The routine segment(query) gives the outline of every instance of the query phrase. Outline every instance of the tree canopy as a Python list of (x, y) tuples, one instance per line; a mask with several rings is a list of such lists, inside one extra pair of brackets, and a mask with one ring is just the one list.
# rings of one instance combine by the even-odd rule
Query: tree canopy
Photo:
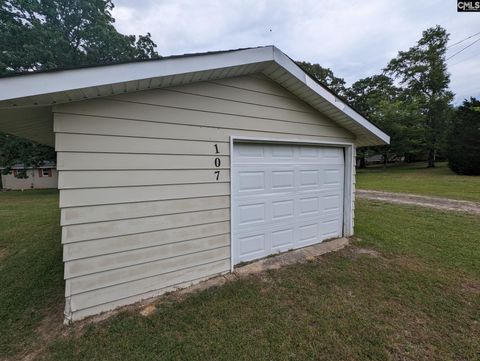
[[(447, 144), (447, 136), (451, 121), (453, 93), (449, 90), (449, 79), (445, 57), (449, 33), (439, 25), (425, 30), (416, 44), (406, 51), (400, 51), (396, 57), (390, 61), (381, 74), (374, 75), (358, 80), (348, 87), (344, 79), (335, 75), (332, 70), (315, 63), (301, 62), (296, 63), (315, 79), (346, 99), (358, 111), (391, 136), (391, 145), (371, 148), (375, 153), (382, 153), (386, 161), (388, 154), (404, 155), (407, 160), (428, 153), (428, 166), (434, 166), (436, 154), (448, 145), (452, 146), (451, 139)], [(109, 63), (158, 57), (155, 44), (149, 34), (137, 36), (120, 34), (115, 28), (112, 14), (113, 0), (0, 0), (0, 75), (18, 71), (31, 71)], [(27, 141), (11, 136), (1, 136), (0, 141), (0, 155), (5, 166), (17, 163), (34, 164), (42, 157), (54, 154), (32, 146), (27, 146)], [(33, 154), (31, 160), (20, 150), (22, 146)], [(361, 149), (357, 152), (361, 157), (367, 153)]]
[(449, 167), (456, 173), (468, 175), (480, 175), (480, 101), (472, 97), (469, 101), (465, 100), (455, 113), (453, 125), (448, 139), (449, 159)]
[[(25, 72), (111, 63), (159, 57), (154, 43), (149, 33), (137, 36), (120, 34), (115, 28), (112, 14), (113, 4), (112, 0), (0, 0), (0, 75), (6, 75), (13, 72)], [(52, 148), (36, 144), (21, 138), (0, 133), (0, 160), (7, 173), (13, 164), (22, 163), (25, 167), (38, 165), (45, 161), (55, 160), (55, 153)], [(23, 172), (19, 172), (20, 177), (25, 176)]]
[(407, 51), (400, 51), (396, 58), (392, 59), (385, 69), (386, 74), (393, 76), (399, 83), (405, 96), (405, 101), (418, 104), (418, 110), (424, 131), (424, 145), (428, 153), (428, 167), (435, 167), (435, 157), (444, 139), (449, 118), (453, 94), (449, 89), (450, 79), (445, 59), (446, 48), (449, 36), (446, 30), (439, 26), (435, 26), (424, 31), (420, 40)]
[(335, 76), (333, 72), (330, 68), (325, 68), (318, 64), (314, 64), (307, 62), (300, 61), (296, 63), (301, 67), (301, 68), (315, 79), (328, 87), (336, 93), (341, 96), (345, 95), (346, 89), (346, 83), (344, 79)]
[(114, 19), (111, 13), (114, 6), (112, 0), (3, 0), (0, 7), (0, 74), (19, 72), (71, 67), (76, 66), (100, 64), (139, 59), (158, 57), (155, 44), (152, 40), (150, 34), (137, 36), (120, 34), (114, 27)]
[[(377, 126), (392, 137), (390, 145), (370, 148), (375, 153), (382, 153), (384, 158), (384, 162), (386, 162), (390, 154), (403, 154), (412, 149), (412, 145), (407, 134), (411, 133), (416, 120), (418, 121), (416, 114), (417, 108), (410, 106), (406, 106), (403, 97), (402, 90), (395, 85), (392, 79), (384, 74), (381, 74), (361, 79), (353, 83), (351, 87), (346, 90), (347, 98), (351, 104)], [(360, 149), (358, 152), (360, 158), (366, 156), (366, 149)]]
[[(446, 47), (450, 35), (440, 25), (425, 30), (416, 44), (406, 51), (400, 51), (396, 57), (390, 61), (381, 74), (371, 76), (358, 80), (349, 88), (343, 78), (336, 77), (331, 69), (307, 62), (297, 62), (303, 69), (317, 80), (348, 100), (351, 105), (375, 124), (391, 136), (390, 146), (368, 148), (375, 153), (382, 153), (386, 162), (389, 151), (412, 161), (424, 154), (428, 154), (428, 166), (434, 166), (436, 155), (445, 148), (447, 131), (451, 117), (453, 93), (449, 89), (449, 76), (445, 59)], [(359, 149), (358, 154), (361, 159), (367, 154), (368, 149)]]
[(0, 164), (4, 165), (3, 174), (7, 174), (11, 172), (11, 167), (16, 164), (22, 164), (24, 168), (19, 171), (16, 176), (19, 178), (27, 178), (26, 169), (30, 167), (36, 168), (42, 165), (46, 161), (55, 160), (55, 152), (53, 148), (48, 146), (38, 144), (25, 139), (2, 133), (0, 133)]

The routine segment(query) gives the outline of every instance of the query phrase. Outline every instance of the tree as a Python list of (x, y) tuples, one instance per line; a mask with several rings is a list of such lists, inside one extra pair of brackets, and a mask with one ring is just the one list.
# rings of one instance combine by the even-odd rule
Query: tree
[(28, 178), (26, 171), (29, 167), (36, 168), (40, 166), (46, 161), (55, 160), (55, 152), (53, 148), (48, 146), (42, 145), (14, 136), (2, 133), (0, 133), (0, 148), (2, 151), (0, 154), (0, 163), (5, 166), (1, 173), (8, 174), (11, 172), (11, 167), (16, 164), (22, 164), (25, 169), (20, 170), (16, 176), (19, 178)]
[[(149, 33), (140, 36), (120, 34), (115, 28), (111, 12), (114, 6), (112, 0), (0, 0), (0, 76), (15, 72), (24, 72), (103, 64), (159, 57), (155, 50), (156, 46)], [(53, 149), (33, 143), (24, 139), (0, 133), (0, 159), (8, 172), (13, 163), (22, 163), (26, 166), (34, 166), (46, 160), (55, 160), (55, 154)]]
[(455, 113), (452, 129), (448, 138), (448, 148), (449, 166), (455, 173), (469, 175), (480, 175), (480, 101), (472, 97), (469, 101), (465, 100)]
[(418, 104), (424, 133), (423, 137), (424, 147), (428, 154), (428, 167), (434, 167), (436, 154), (442, 141), (448, 119), (453, 94), (448, 90), (449, 80), (445, 58), (446, 46), (449, 36), (445, 29), (439, 26), (435, 26), (424, 31), (422, 37), (415, 46), (406, 51), (400, 51), (397, 57), (391, 60), (385, 70), (387, 74), (394, 76), (411, 102)]
[(392, 102), (398, 97), (400, 89), (397, 88), (393, 83), (392, 79), (383, 74), (381, 75), (376, 75), (359, 80), (352, 84), (352, 86), (346, 91), (347, 98), (352, 106), (366, 116), (369, 117), (375, 114), (378, 110), (378, 105), (383, 101)]
[(396, 86), (391, 78), (384, 74), (364, 78), (354, 83), (347, 91), (347, 98), (352, 105), (354, 107), (385, 132), (390, 135), (391, 139), (390, 145), (378, 147), (358, 148), (356, 157), (360, 158), (360, 167), (365, 167), (366, 163), (364, 159), (370, 150), (383, 156), (385, 166), (391, 154), (403, 154), (413, 147), (411, 140), (415, 139), (413, 130), (418, 119), (418, 108), (416, 104), (407, 102), (402, 90)]
[(330, 68), (324, 68), (318, 64), (314, 64), (307, 62), (296, 62), (299, 66), (316, 80), (325, 85), (339, 95), (344, 96), (346, 92), (346, 83), (344, 79), (336, 77), (333, 72)]
[(158, 57), (155, 44), (151, 39), (150, 34), (137, 36), (120, 34), (114, 27), (114, 19), (111, 14), (114, 5), (111, 0), (2, 0), (0, 9), (0, 73), (4, 74), (14, 71), (25, 71), (44, 70), (77, 66), (102, 64), (139, 59)]

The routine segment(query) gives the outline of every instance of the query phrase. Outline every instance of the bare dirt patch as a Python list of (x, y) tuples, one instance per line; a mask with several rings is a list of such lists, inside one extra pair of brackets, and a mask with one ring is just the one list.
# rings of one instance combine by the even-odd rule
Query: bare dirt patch
[(35, 331), (38, 337), (37, 340), (37, 345), (33, 348), (33, 352), (26, 353), (20, 356), (21, 361), (28, 361), (37, 359), (37, 357), (43, 353), (51, 343), (54, 340), (61, 335), (64, 328), (62, 323), (63, 311), (63, 306), (61, 303), (50, 309), (45, 311), (45, 316), (37, 327)]
[(4, 258), (8, 255), (8, 252), (6, 248), (0, 247), (0, 260)]
[(379, 252), (375, 250), (371, 249), (363, 248), (352, 248), (352, 251), (357, 254), (362, 255), (366, 255), (375, 258), (380, 258), (381, 256)]
[(398, 193), (367, 190), (359, 190), (356, 191), (356, 197), (365, 199), (381, 201), (391, 203), (415, 205), (425, 207), (442, 210), (462, 212), (471, 214), (480, 215), (480, 203), (468, 201), (454, 200), (445, 198), (422, 196), (404, 193)]

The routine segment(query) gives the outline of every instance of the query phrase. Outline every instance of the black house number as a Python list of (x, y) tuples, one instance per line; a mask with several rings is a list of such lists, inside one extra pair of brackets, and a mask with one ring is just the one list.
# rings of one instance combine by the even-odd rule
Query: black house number
[[(218, 168), (221, 166), (221, 159), (218, 157), (216, 157), (214, 161), (214, 165), (217, 169)], [(215, 170), (217, 171), (214, 171), (216, 181), (220, 180), (219, 179), (220, 174), (220, 170)], [(215, 152), (215, 154), (219, 154), (220, 153), (218, 148), (218, 144), (214, 144)]]

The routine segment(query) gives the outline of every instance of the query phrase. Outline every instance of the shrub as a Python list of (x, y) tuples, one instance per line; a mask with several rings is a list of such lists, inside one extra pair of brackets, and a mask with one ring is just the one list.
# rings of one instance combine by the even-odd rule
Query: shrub
[(463, 104), (457, 109), (448, 142), (448, 152), (449, 166), (456, 174), (473, 175), (480, 175), (480, 101), (472, 97), (469, 101), (465, 100)]

